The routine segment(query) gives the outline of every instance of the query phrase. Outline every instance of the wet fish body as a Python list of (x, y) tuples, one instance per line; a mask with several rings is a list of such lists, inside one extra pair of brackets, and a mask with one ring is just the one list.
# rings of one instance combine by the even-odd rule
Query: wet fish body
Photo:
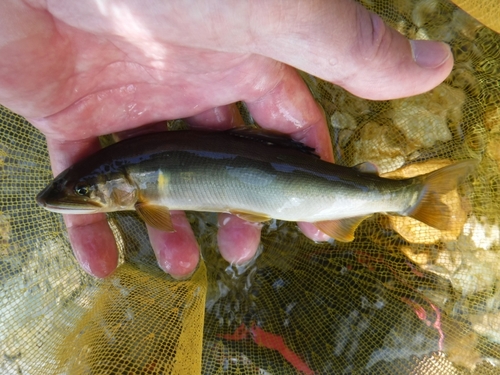
[(232, 130), (221, 132), (179, 131), (145, 135), (114, 144), (75, 164), (55, 178), (53, 182), (37, 196), (38, 203), (49, 210), (62, 213), (85, 213), (136, 210), (148, 224), (163, 230), (172, 230), (168, 210), (185, 210), (219, 212), (230, 212), (251, 221), (261, 221), (272, 218), (290, 221), (314, 222), (320, 230), (342, 241), (352, 241), (354, 231), (361, 221), (373, 213), (381, 212), (412, 216), (438, 229), (447, 229), (451, 214), (447, 206), (440, 202), (441, 195), (457, 187), (475, 168), (477, 161), (462, 161), (423, 176), (401, 180), (386, 179), (378, 176), (367, 164), (353, 168), (346, 167), (326, 162), (318, 158), (305, 146), (278, 135), (262, 133), (254, 130)]

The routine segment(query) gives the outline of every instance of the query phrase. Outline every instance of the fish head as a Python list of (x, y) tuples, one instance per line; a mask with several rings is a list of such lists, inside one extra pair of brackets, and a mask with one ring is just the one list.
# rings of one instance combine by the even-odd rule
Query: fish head
[(43, 190), (37, 195), (36, 200), (39, 205), (50, 211), (65, 214), (88, 214), (100, 212), (108, 212), (134, 209), (133, 208), (137, 200), (137, 191), (133, 185), (126, 179), (124, 174), (117, 170), (113, 170), (109, 172), (109, 168), (102, 165), (93, 168), (81, 163), (77, 163), (60, 174)]
[(105, 212), (107, 203), (99, 187), (100, 185), (98, 176), (89, 175), (79, 176), (73, 168), (68, 168), (54, 179), (50, 184), (37, 195), (36, 200), (39, 205), (50, 211), (68, 214), (83, 214), (101, 212)]

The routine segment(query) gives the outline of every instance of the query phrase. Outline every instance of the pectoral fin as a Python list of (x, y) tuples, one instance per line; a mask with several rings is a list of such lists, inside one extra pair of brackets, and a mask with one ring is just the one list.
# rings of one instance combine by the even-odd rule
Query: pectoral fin
[(367, 215), (369, 216), (364, 216), (348, 218), (339, 220), (333, 220), (317, 222), (313, 223), (319, 230), (331, 237), (339, 241), (344, 242), (349, 242), (353, 241), (354, 237), (354, 233), (360, 223), (371, 215)]
[(246, 220), (250, 222), (264, 222), (272, 219), (268, 216), (260, 213), (256, 213), (248, 211), (243, 211), (231, 210), (230, 213), (237, 216), (242, 219)]
[(163, 231), (170, 232), (175, 232), (172, 222), (169, 210), (167, 207), (145, 203), (136, 203), (135, 208), (140, 217), (150, 226)]

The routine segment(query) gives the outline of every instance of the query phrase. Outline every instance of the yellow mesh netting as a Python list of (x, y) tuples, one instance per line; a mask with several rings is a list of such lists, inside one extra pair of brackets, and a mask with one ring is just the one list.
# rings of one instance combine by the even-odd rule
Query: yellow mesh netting
[[(51, 178), (44, 138), (21, 118), (4, 108), (0, 112), (0, 281), (0, 374), (330, 374), (341, 373), (392, 374), (500, 374), (500, 172), (500, 36), (451, 3), (437, 0), (365, 0), (362, 4), (381, 15), (387, 22), (410, 38), (443, 40), (451, 44), (457, 64), (448, 80), (434, 90), (418, 97), (382, 102), (363, 101), (332, 85), (304, 75), (316, 99), (323, 106), (329, 119), (336, 160), (350, 166), (370, 159), (386, 174), (396, 176), (421, 174), (460, 159), (481, 159), (477, 174), (445, 198), (448, 205), (453, 208), (455, 228), (443, 233), (410, 219), (376, 215), (362, 224), (352, 244), (315, 244), (299, 233), (294, 223), (272, 222), (265, 226), (258, 259), (241, 270), (228, 265), (218, 254), (216, 244), (216, 220), (213, 214), (190, 213), (189, 217), (202, 249), (203, 263), (188, 281), (174, 281), (158, 269), (143, 223), (132, 213), (109, 215), (120, 249), (120, 268), (107, 280), (97, 280), (85, 274), (74, 260), (60, 215), (49, 213), (36, 206), (34, 197)], [(495, 0), (469, 2), (461, 1), (460, 6), (498, 31), (499, 9)]]

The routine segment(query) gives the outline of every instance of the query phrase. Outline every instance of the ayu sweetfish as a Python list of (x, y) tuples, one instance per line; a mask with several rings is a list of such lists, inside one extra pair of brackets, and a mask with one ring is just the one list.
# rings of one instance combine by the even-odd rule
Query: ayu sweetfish
[(440, 230), (449, 229), (451, 213), (449, 208), (439, 200), (443, 194), (456, 188), (475, 168), (477, 161), (471, 160), (461, 161), (428, 174), (412, 178), (397, 180), (382, 178), (367, 164), (351, 168), (330, 163), (319, 159), (310, 148), (280, 135), (247, 129), (235, 129), (221, 132), (177, 131), (149, 134), (125, 140), (105, 148), (78, 162), (57, 176), (37, 197), (37, 202), (46, 209), (60, 213), (83, 214), (129, 210), (136, 210), (148, 225), (166, 231), (173, 231), (169, 210), (184, 210), (232, 213), (250, 221), (263, 221), (273, 218), (289, 221), (311, 222), (327, 235), (341, 241), (352, 241), (355, 230), (362, 220), (375, 213), (386, 213), (410, 216)]

